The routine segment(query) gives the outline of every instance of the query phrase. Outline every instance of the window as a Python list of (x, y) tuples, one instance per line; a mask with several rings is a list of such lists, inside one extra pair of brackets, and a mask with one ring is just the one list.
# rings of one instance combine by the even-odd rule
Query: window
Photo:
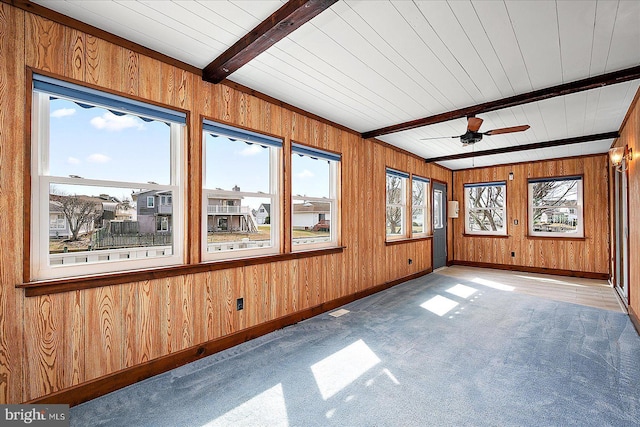
[(338, 200), (340, 154), (332, 153), (294, 143), (292, 147), (292, 241), (294, 250), (333, 246), (337, 245), (337, 232), (339, 223)]
[(155, 198), (154, 196), (147, 196), (147, 208), (154, 208)]
[(469, 184), (464, 184), (465, 198), (465, 233), (470, 234), (506, 235), (507, 231), (506, 226), (506, 207), (505, 203), (506, 191), (506, 182), (489, 182), (491, 183)]
[(434, 222), (433, 220), (434, 225), (434, 229), (443, 229), (444, 225), (442, 214), (443, 210), (443, 192), (440, 190), (434, 190), (433, 210)]
[(391, 169), (386, 169), (386, 234), (388, 239), (408, 236), (408, 232), (406, 228), (406, 199), (407, 183), (409, 176), (407, 173), (402, 172)]
[[(220, 259), (278, 253), (280, 249), (280, 230), (279, 209), (280, 203), (279, 176), (282, 146), (282, 141), (277, 138), (205, 120), (203, 126), (203, 259)], [(270, 206), (269, 216), (259, 215), (260, 206)]]
[(534, 179), (528, 180), (529, 234), (533, 236), (560, 237), (584, 237), (583, 212), (583, 194), (582, 177), (575, 176), (571, 177)]
[[(156, 214), (148, 203), (159, 193), (170, 194), (179, 201), (184, 198), (181, 182), (183, 140), (187, 114), (40, 75), (33, 74), (32, 124), (31, 267), (31, 281), (178, 264), (183, 262), (182, 234), (182, 212), (181, 208), (165, 211), (167, 234), (157, 235)], [(116, 215), (124, 209), (136, 212), (134, 220), (125, 227)]]
[(412, 234), (415, 235), (426, 234), (428, 231), (428, 211), (427, 204), (429, 192), (429, 179), (413, 176), (412, 179)]

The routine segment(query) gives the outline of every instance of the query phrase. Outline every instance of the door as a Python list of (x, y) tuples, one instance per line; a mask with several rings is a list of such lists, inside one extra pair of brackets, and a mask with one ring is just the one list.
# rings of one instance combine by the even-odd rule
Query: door
[(447, 262), (447, 214), (446, 216), (447, 188), (445, 183), (434, 182), (433, 185), (433, 270), (446, 266)]
[[(615, 255), (614, 286), (623, 301), (628, 305), (629, 293), (629, 248), (628, 207), (628, 180), (627, 173), (614, 170), (615, 177), (614, 182), (614, 211), (615, 221), (614, 225), (615, 251)], [(626, 165), (623, 162), (622, 169), (624, 170)]]

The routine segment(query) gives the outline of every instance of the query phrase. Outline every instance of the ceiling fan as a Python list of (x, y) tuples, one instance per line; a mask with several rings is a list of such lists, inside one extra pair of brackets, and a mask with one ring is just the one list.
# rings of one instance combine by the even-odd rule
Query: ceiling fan
[[(479, 132), (479, 129), (483, 122), (483, 119), (473, 116), (469, 116), (467, 130), (464, 134), (445, 138), (459, 138), (463, 145), (466, 146), (474, 144), (482, 140), (484, 135), (490, 136), (493, 135), (525, 131), (531, 127), (528, 125), (524, 125), (502, 128), (494, 129), (484, 132)], [(423, 138), (420, 140), (442, 139), (442, 137), (434, 137), (432, 138)]]

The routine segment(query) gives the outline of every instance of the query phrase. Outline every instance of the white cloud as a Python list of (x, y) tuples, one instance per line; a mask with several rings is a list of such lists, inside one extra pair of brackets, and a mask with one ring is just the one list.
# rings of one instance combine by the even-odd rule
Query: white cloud
[(70, 164), (79, 164), (81, 163), (80, 159), (73, 157), (68, 157), (67, 162)]
[(295, 175), (299, 178), (309, 178), (314, 177), (314, 174), (310, 171), (306, 169), (305, 170)]
[(99, 153), (94, 153), (87, 157), (87, 161), (94, 163), (105, 163), (110, 162), (111, 158), (103, 154)]
[(50, 116), (54, 118), (59, 118), (74, 115), (76, 111), (75, 109), (71, 108), (61, 108), (63, 109), (58, 109), (51, 112)]
[(264, 148), (259, 145), (255, 144), (248, 146), (239, 152), (240, 155), (246, 156), (250, 156), (255, 155), (260, 153), (263, 149)]
[(130, 128), (135, 128), (139, 130), (144, 130), (144, 124), (138, 119), (130, 115), (118, 116), (110, 112), (105, 112), (102, 116), (91, 119), (90, 122), (94, 127), (101, 130), (103, 129), (109, 131), (119, 131)]

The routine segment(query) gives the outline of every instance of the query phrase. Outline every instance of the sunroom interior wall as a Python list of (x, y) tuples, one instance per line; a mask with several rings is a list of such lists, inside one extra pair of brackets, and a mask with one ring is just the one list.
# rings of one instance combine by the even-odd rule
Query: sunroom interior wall
[[(20, 403), (45, 396), (242, 330), (308, 308), (431, 268), (431, 240), (424, 240), (385, 247), (385, 166), (451, 183), (451, 172), (376, 142), (361, 139), (358, 135), (226, 85), (205, 84), (199, 76), (116, 44), (3, 3), (0, 7), (0, 172), (0, 262), (0, 403)], [(29, 180), (28, 121), (30, 114), (26, 78), (31, 69), (189, 111), (186, 182), (187, 204), (187, 263), (200, 262), (201, 142), (201, 116), (284, 138), (286, 153), (292, 141), (342, 154), (341, 237), (344, 252), (228, 269), (26, 298), (24, 290), (15, 288), (26, 277), (24, 252), (29, 240), (25, 232), (29, 195), (23, 184)], [(290, 202), (290, 156), (285, 155), (283, 218), (287, 219)], [(283, 226), (283, 241), (290, 240), (290, 219)], [(245, 309), (236, 312), (235, 298), (245, 299)], [(291, 250), (290, 242), (283, 249)]]
[[(609, 233), (606, 225), (609, 219), (607, 155), (602, 155), (573, 158), (454, 171), (454, 199), (460, 202), (460, 217), (453, 220), (454, 230), (454, 261), (460, 261), (567, 271), (573, 272), (609, 274)], [(584, 239), (573, 239), (528, 237), (528, 178), (544, 178), (583, 175), (584, 209)], [(507, 236), (492, 237), (482, 236), (468, 236), (464, 234), (464, 183), (493, 182), (506, 181)], [(514, 180), (509, 180), (509, 172), (513, 172)]]

